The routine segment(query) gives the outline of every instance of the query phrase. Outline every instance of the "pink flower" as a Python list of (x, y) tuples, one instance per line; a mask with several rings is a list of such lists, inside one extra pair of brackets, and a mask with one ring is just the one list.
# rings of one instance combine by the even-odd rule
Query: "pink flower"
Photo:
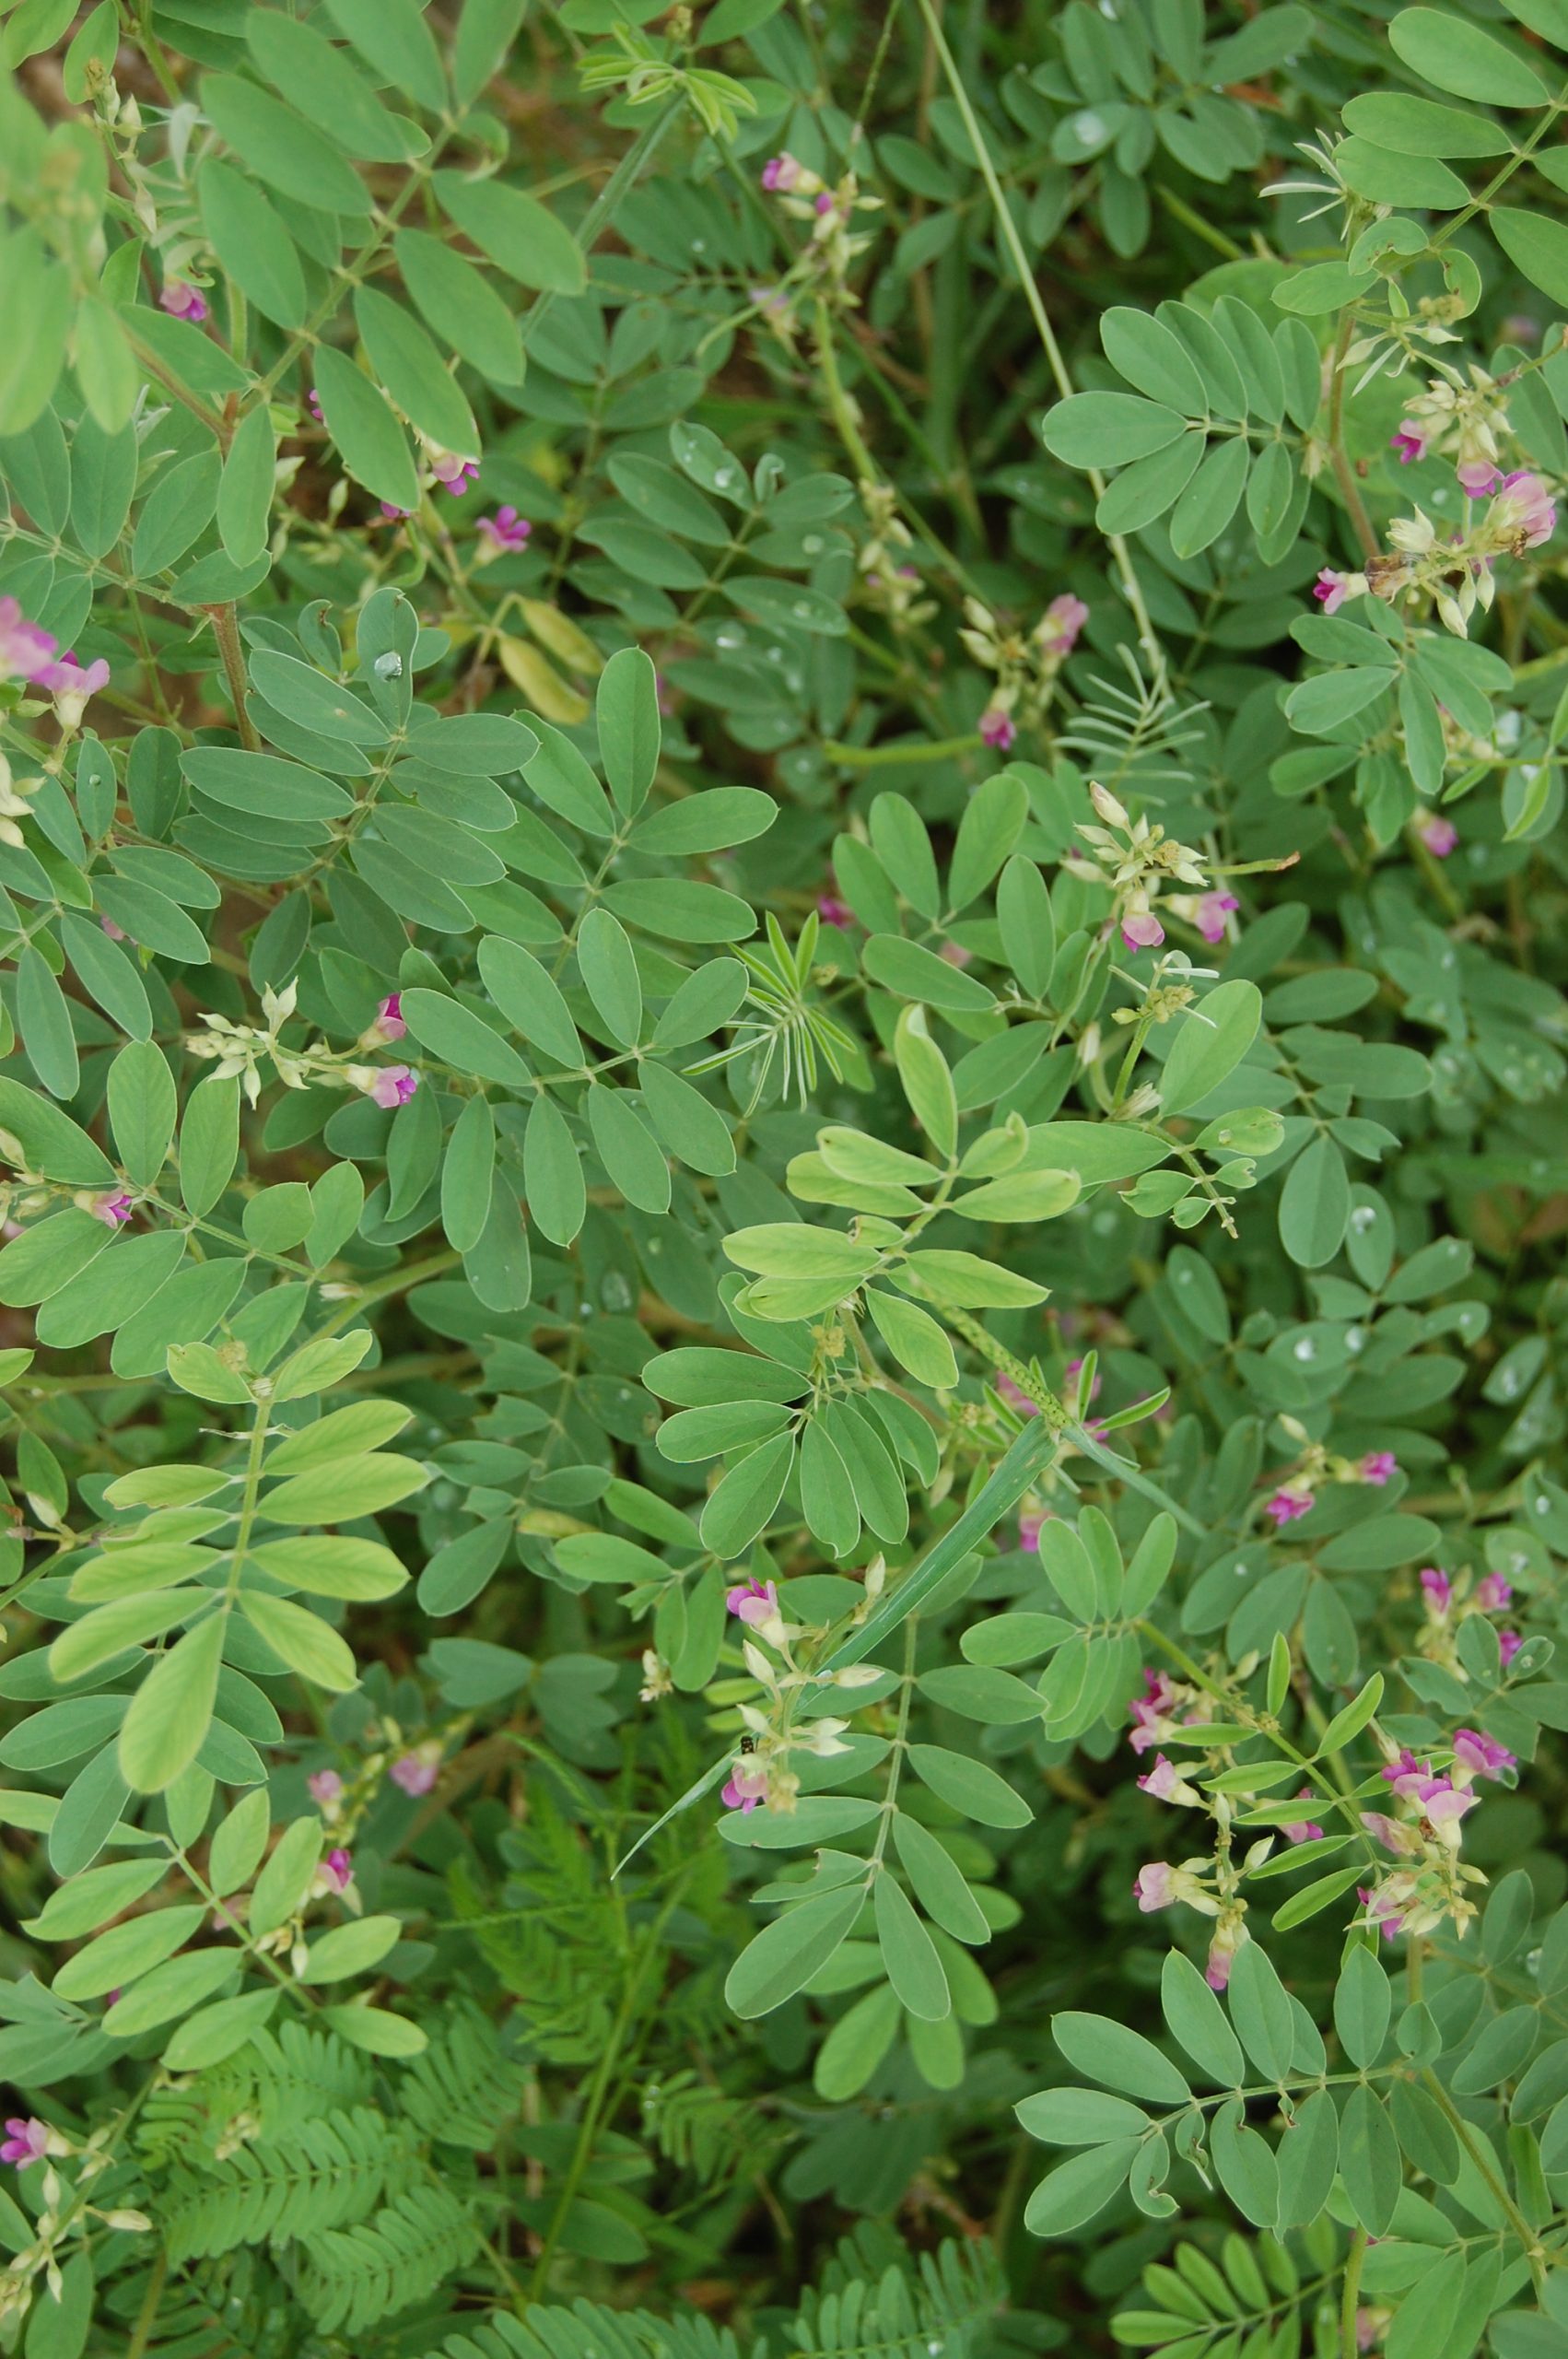
[(317, 387), (313, 384), (308, 389), (307, 398), (308, 405), (314, 419), (320, 425), (324, 425), (324, 416)]
[(477, 531), (488, 540), (497, 553), (521, 549), (526, 546), (532, 530), (531, 522), (521, 517), (515, 506), (504, 505), (498, 509), (494, 517), (481, 517), (477, 522)]
[(998, 1373), (991, 1380), (1000, 1397), (1021, 1416), (1031, 1417), (1040, 1414), (1039, 1406), (1016, 1382), (1004, 1373)]
[(414, 513), (414, 510), (402, 508), (383, 500), (380, 503), (380, 512), (383, 518), (389, 522), (404, 521)]
[(996, 706), (988, 706), (980, 716), (977, 726), (979, 735), (985, 744), (998, 750), (1007, 752), (1016, 740), (1016, 729), (1009, 712)]
[(1071, 593), (1062, 593), (1050, 602), (1035, 635), (1041, 651), (1063, 661), (1071, 653), (1081, 632), (1089, 618), (1090, 609), (1085, 603)]
[(454, 496), (462, 497), (479, 475), (479, 464), (477, 460), (445, 452), (432, 452), (431, 466), (436, 478)]
[(1473, 1777), (1481, 1776), (1495, 1779), (1501, 1778), (1505, 1771), (1517, 1768), (1517, 1758), (1512, 1752), (1482, 1732), (1469, 1729), (1459, 1729), (1455, 1733), (1454, 1747), (1457, 1763)]
[(1164, 926), (1150, 910), (1129, 910), (1120, 917), (1120, 929), (1125, 945), (1130, 951), (1161, 946), (1165, 939)]
[(1505, 1670), (1510, 1667), (1524, 1643), (1522, 1634), (1512, 1631), (1499, 1632), (1499, 1643), (1502, 1664)]
[(1489, 461), (1478, 460), (1461, 464), (1457, 470), (1457, 480), (1468, 499), (1474, 499), (1490, 497), (1496, 492), (1503, 479), (1500, 470)]
[(1392, 1940), (1402, 1928), (1402, 1913), (1397, 1906), (1384, 1899), (1371, 1889), (1358, 1886), (1357, 1895), (1366, 1911), (1369, 1923), (1379, 1926), (1385, 1940)]
[[(1071, 1383), (1080, 1376), (1084, 1365), (1084, 1357), (1081, 1356), (1066, 1362), (1064, 1372), (1064, 1383)], [(1091, 1402), (1099, 1397), (1102, 1388), (1102, 1378), (1097, 1367), (1088, 1397)]]
[(1430, 1613), (1439, 1621), (1445, 1619), (1452, 1603), (1452, 1586), (1445, 1573), (1429, 1567), (1421, 1571), (1419, 1580)]
[(353, 1881), (353, 1866), (350, 1851), (341, 1848), (335, 1848), (327, 1853), (318, 1871), (318, 1880), (325, 1888), (341, 1895), (346, 1892)]
[(375, 1103), (385, 1109), (393, 1109), (409, 1101), (415, 1094), (419, 1085), (417, 1074), (406, 1065), (399, 1064), (370, 1070), (372, 1077), (363, 1087)]
[(1240, 907), (1236, 896), (1215, 890), (1199, 897), (1193, 910), (1193, 921), (1202, 937), (1211, 945), (1217, 945), (1225, 938), (1227, 916)]
[(44, 2158), (48, 2152), (49, 2133), (47, 2125), (36, 2117), (12, 2117), (5, 2121), (6, 2138), (0, 2144), (0, 2162), (22, 2167)]
[(113, 1230), (131, 1221), (135, 1207), (134, 1198), (123, 1191), (116, 1192), (107, 1192), (99, 1196), (90, 1207), (93, 1216)]
[(1458, 844), (1459, 839), (1457, 828), (1452, 821), (1443, 816), (1432, 815), (1418, 822), (1417, 832), (1420, 839), (1429, 853), (1439, 859), (1445, 859), (1451, 855)]
[(1504, 477), (1488, 518), (1489, 526), (1516, 541), (1522, 549), (1541, 546), (1555, 531), (1556, 513), (1547, 484), (1530, 470), (1516, 470)]
[(1047, 1515), (1043, 1511), (1024, 1511), (1020, 1514), (1018, 1527), (1018, 1548), (1024, 1553), (1038, 1553), (1040, 1532)]
[(1265, 1502), (1265, 1512), (1273, 1521), (1278, 1529), (1309, 1513), (1314, 1503), (1311, 1492), (1302, 1488), (1285, 1485)]
[(1140, 1788), (1160, 1801), (1190, 1806), (1199, 1804), (1202, 1799), (1200, 1793), (1179, 1775), (1173, 1763), (1162, 1753), (1157, 1755), (1153, 1769), (1136, 1780)]
[(802, 168), (797, 159), (787, 151), (767, 160), (761, 174), (761, 185), (767, 193), (787, 193), (794, 187), (801, 177)]
[(1391, 447), (1398, 453), (1401, 466), (1422, 459), (1426, 455), (1427, 437), (1420, 426), (1410, 421), (1404, 421), (1391, 440)]
[(1236, 1951), (1249, 1938), (1240, 1919), (1226, 1918), (1218, 1925), (1212, 1937), (1205, 1968), (1205, 1979), (1211, 1989), (1218, 1993), (1227, 1989)]
[(767, 1788), (766, 1774), (760, 1766), (743, 1757), (733, 1765), (730, 1778), (721, 1790), (721, 1798), (726, 1807), (748, 1814), (766, 1801)]
[(167, 279), (158, 298), (159, 306), (171, 316), (199, 324), (209, 317), (209, 308), (202, 293), (193, 286), (178, 279)]
[[(1322, 1825), (1308, 1820), (1286, 1823), (1281, 1830), (1287, 1841), (1293, 1845), (1321, 1838), (1324, 1832)], [(1298, 1790), (1297, 1800), (1312, 1805), (1316, 1799), (1308, 1787)]]
[(381, 1037), (390, 1043), (406, 1035), (407, 1026), (401, 1010), (401, 992), (394, 992), (382, 999), (379, 1003), (375, 1021)]
[(32, 675), (34, 681), (58, 698), (80, 700), (81, 705), (110, 682), (111, 667), (105, 659), (98, 659), (86, 667), (80, 665), (74, 652), (68, 652)]
[(1320, 571), (1312, 594), (1328, 615), (1333, 615), (1347, 599), (1364, 594), (1367, 587), (1366, 577), (1361, 573), (1325, 569)]
[(762, 1584), (754, 1579), (730, 1589), (726, 1593), (726, 1609), (750, 1628), (759, 1628), (778, 1616), (779, 1611), (776, 1587), (772, 1580)]
[(840, 930), (847, 930), (853, 921), (853, 914), (847, 903), (833, 895), (825, 893), (817, 898), (816, 911), (822, 922)]
[(125, 941), (131, 938), (108, 915), (100, 915), (99, 921), (100, 930), (111, 939), (116, 941)]
[(813, 209), (819, 217), (830, 216), (836, 211), (835, 198), (830, 191), (824, 189), (817, 194), (813, 200)]
[(1185, 1699), (1164, 1671), (1144, 1668), (1144, 1694), (1129, 1700), (1129, 1716), (1134, 1724), (1129, 1741), (1132, 1751), (1141, 1755), (1181, 1725), (1176, 1714)]
[(1514, 1592), (1512, 1584), (1503, 1576), (1490, 1572), (1480, 1579), (1476, 1590), (1476, 1602), (1482, 1612), (1490, 1614), (1507, 1610), (1513, 1602)]
[(24, 616), (18, 599), (0, 595), (0, 680), (18, 678), (32, 682), (48, 668), (58, 651), (56, 639)]
[(314, 1801), (323, 1807), (335, 1803), (343, 1793), (344, 1784), (340, 1774), (331, 1767), (310, 1774), (307, 1779), (308, 1790)]
[(431, 1791), (437, 1781), (441, 1757), (441, 1747), (436, 1743), (427, 1743), (409, 1752), (392, 1763), (388, 1772), (391, 1780), (410, 1797), (420, 1797)]
[(1361, 1461), (1360, 1471), (1362, 1482), (1380, 1487), (1386, 1485), (1398, 1472), (1398, 1459), (1391, 1450), (1367, 1452)]
[(1381, 1813), (1363, 1812), (1361, 1815), (1363, 1826), (1391, 1852), (1397, 1855), (1407, 1855), (1419, 1848), (1419, 1837), (1408, 1825)]
[(954, 941), (949, 940), (943, 943), (938, 955), (947, 965), (961, 969), (966, 968), (972, 961), (973, 952)]
[(1176, 1887), (1176, 1872), (1167, 1862), (1154, 1861), (1141, 1867), (1132, 1888), (1141, 1912), (1151, 1913), (1173, 1905), (1179, 1895)]

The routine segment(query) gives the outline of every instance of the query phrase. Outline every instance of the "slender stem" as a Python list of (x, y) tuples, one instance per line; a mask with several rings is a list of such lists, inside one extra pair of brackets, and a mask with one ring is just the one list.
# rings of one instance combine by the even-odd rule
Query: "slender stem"
[(1544, 2256), (1536, 2233), (1516, 2206), (1496, 2169), (1490, 2147), (1479, 2141), (1434, 2071), (1429, 2066), (1421, 2071), (1421, 2082), (1437, 2104), (1518, 2238), (1538, 2294), (1544, 2289), (1547, 2273)]
[(249, 751), (259, 751), (261, 741), (246, 707), (247, 679), (235, 604), (230, 602), (204, 609), (212, 621), (242, 745)]
[(1356, 2359), (1360, 2348), (1357, 2333), (1357, 2318), (1361, 2281), (1368, 2240), (1366, 2230), (1358, 2227), (1353, 2234), (1346, 2262), (1341, 2296), (1340, 2319), (1340, 2344), (1341, 2359)]
[(1343, 440), (1343, 413), (1345, 384), (1345, 360), (1354, 326), (1355, 315), (1353, 305), (1342, 315), (1331, 365), (1329, 427), (1330, 455), (1333, 470), (1364, 558), (1371, 560), (1379, 556), (1379, 544), (1369, 521)]
[[(971, 141), (993, 208), (999, 232), (1026, 301), (1059, 393), (1065, 399), (1075, 390), (981, 126), (930, 0), (919, 0), (930, 41)], [(1117, 533), (1105, 534), (1121, 585), (1138, 628), (1140, 641), (1153, 679), (1162, 680), (1165, 667), (1164, 651), (1156, 636), (1125, 538)], [(1097, 500), (1106, 494), (1106, 479), (1096, 468), (1085, 471)]]

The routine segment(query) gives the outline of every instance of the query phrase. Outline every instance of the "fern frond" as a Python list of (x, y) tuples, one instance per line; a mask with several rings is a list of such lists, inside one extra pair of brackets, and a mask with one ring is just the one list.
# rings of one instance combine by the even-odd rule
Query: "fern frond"
[(365, 2224), (328, 2230), (301, 2241), (304, 2264), (297, 2288), (300, 2301), (322, 2331), (353, 2333), (429, 2295), (472, 2260), (480, 2242), (477, 2229), (466, 2208), (439, 2181), (427, 2177), (419, 2187), (403, 2193)]
[(494, 2025), (474, 2007), (459, 2007), (431, 2036), (429, 2047), (400, 2076), (399, 2097), (402, 2109), (431, 2141), (485, 2152), (495, 2146), (503, 2127), (517, 2112), (527, 2076), (523, 2066), (505, 2052)]
[(217, 2254), (269, 2237), (281, 2240), (365, 2218), (385, 2196), (401, 2194), (419, 2177), (421, 2167), (413, 2131), (403, 2124), (389, 2124), (376, 2112), (365, 2108), (300, 2124), (281, 2140), (244, 2144), (204, 2171), (179, 2165), (157, 2212), (166, 2248), (173, 2261)]
[(1134, 775), (1141, 784), (1169, 786), (1190, 781), (1193, 768), (1180, 757), (1199, 740), (1199, 716), (1207, 710), (1206, 704), (1181, 705), (1164, 678), (1147, 679), (1130, 650), (1120, 650), (1131, 687), (1095, 675), (1091, 683), (1098, 697), (1080, 712), (1057, 741), (1062, 748), (1082, 757), (1099, 780), (1113, 791)]
[(793, 2351), (816, 2359), (929, 2359), (934, 2346), (945, 2359), (965, 2359), (1005, 2297), (1005, 2284), (998, 2259), (989, 2245), (960, 2246), (949, 2240), (936, 2255), (902, 2253), (873, 2277), (848, 2276), (847, 2266), (862, 2257), (852, 2246), (825, 2274), (823, 2286), (806, 2294), (791, 2330)]
[(534, 2305), (521, 2318), (499, 2312), (484, 2325), (451, 2334), (423, 2359), (743, 2359), (734, 2333), (690, 2309), (675, 2320), (665, 2320), (643, 2310), (616, 2312), (581, 2298), (570, 2305)]

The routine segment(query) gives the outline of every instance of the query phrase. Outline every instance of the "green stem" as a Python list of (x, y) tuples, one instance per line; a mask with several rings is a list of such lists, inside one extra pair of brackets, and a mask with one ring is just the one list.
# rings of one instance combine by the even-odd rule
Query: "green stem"
[(1368, 2240), (1366, 2230), (1358, 2227), (1353, 2233), (1345, 2268), (1340, 2306), (1340, 2344), (1341, 2359), (1356, 2359), (1360, 2348), (1357, 2334), (1357, 2318), (1362, 2273)]

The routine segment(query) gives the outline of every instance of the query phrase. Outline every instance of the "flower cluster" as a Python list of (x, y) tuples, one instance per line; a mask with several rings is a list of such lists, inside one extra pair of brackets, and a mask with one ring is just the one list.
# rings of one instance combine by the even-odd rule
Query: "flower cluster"
[(1556, 528), (1556, 510), (1550, 488), (1539, 475), (1526, 468), (1503, 475), (1489, 459), (1461, 464), (1457, 478), (1466, 501), (1466, 525), (1445, 540), (1430, 518), (1419, 507), (1412, 517), (1396, 519), (1389, 528), (1392, 553), (1371, 558), (1361, 571), (1322, 569), (1312, 594), (1330, 616), (1349, 599), (1371, 594), (1391, 604), (1405, 597), (1431, 597), (1439, 618), (1453, 634), (1464, 637), (1475, 609), (1490, 610), (1495, 592), (1494, 565), (1501, 556), (1521, 557), (1548, 541)]
[[(100, 658), (83, 667), (74, 652), (60, 653), (55, 637), (25, 616), (15, 596), (0, 596), (0, 683), (17, 679), (48, 692), (54, 700), (56, 720), (66, 734), (78, 727), (88, 700), (110, 682), (111, 671), (108, 663)], [(0, 807), (10, 819), (26, 815), (27, 805), (16, 808), (14, 800)], [(11, 835), (4, 839), (20, 841)], [(8, 791), (10, 773), (6, 773)]]
[(1383, 1812), (1362, 1813), (1363, 1825), (1399, 1862), (1368, 1887), (1357, 1887), (1366, 1924), (1380, 1928), (1385, 1937), (1432, 1932), (1450, 1918), (1460, 1937), (1477, 1910), (1467, 1888), (1486, 1881), (1480, 1871), (1465, 1865), (1458, 1859), (1463, 1819), (1479, 1799), (1474, 1783), (1479, 1777), (1498, 1781), (1517, 1769), (1515, 1755), (1477, 1729), (1460, 1728), (1453, 1738), (1451, 1769), (1434, 1773), (1431, 1760), (1421, 1761), (1407, 1748), (1399, 1750), (1380, 1774), (1404, 1810), (1398, 1817)]
[[(256, 1105), (263, 1084), (262, 1062), (269, 1061), (277, 1078), (287, 1088), (300, 1089), (312, 1084), (355, 1089), (386, 1109), (394, 1109), (414, 1097), (420, 1076), (407, 1064), (369, 1065), (345, 1057), (319, 1040), (300, 1050), (289, 1047), (280, 1039), (283, 1027), (294, 1015), (297, 992), (292, 982), (281, 992), (263, 990), (263, 1026), (244, 1026), (212, 1012), (203, 1015), (204, 1029), (187, 1036), (187, 1045), (193, 1055), (215, 1060), (218, 1075), (240, 1077), (248, 1102)], [(356, 1046), (373, 1050), (402, 1038), (408, 1028), (401, 1012), (401, 994), (393, 993), (380, 1001), (375, 1017)]]
[(856, 214), (881, 209), (882, 199), (861, 193), (855, 174), (848, 171), (832, 185), (788, 151), (767, 159), (760, 177), (763, 190), (780, 200), (781, 209), (790, 217), (811, 226), (807, 246), (778, 288), (753, 289), (752, 300), (787, 337), (792, 331), (795, 290), (821, 295), (836, 307), (853, 307), (859, 300), (849, 282), (852, 264), (872, 242), (868, 235), (855, 233)]
[[(1202, 910), (1207, 921), (1223, 921), (1235, 904), (1230, 896), (1211, 893), (1198, 853), (1167, 836), (1162, 827), (1141, 813), (1136, 821), (1106, 788), (1095, 782), (1089, 792), (1100, 826), (1079, 822), (1077, 831), (1089, 844), (1117, 894), (1112, 923), (1119, 927), (1123, 942), (1129, 951), (1163, 945), (1166, 933), (1155, 909), (1163, 886), (1171, 881), (1199, 887), (1199, 896), (1181, 909), (1180, 915)], [(1205, 939), (1220, 938), (1205, 929)], [(1175, 899), (1164, 906), (1175, 910)]]
[[(1385, 1486), (1399, 1473), (1397, 1456), (1387, 1449), (1368, 1451), (1353, 1461), (1314, 1445), (1308, 1449), (1288, 1476), (1263, 1502), (1264, 1514), (1279, 1531), (1311, 1512), (1317, 1489), (1326, 1483)], [(1281, 1419), (1282, 1426), (1299, 1435), (1301, 1430), (1293, 1419)]]
[(1426, 390), (1405, 402), (1403, 417), (1390, 444), (1402, 465), (1434, 456), (1452, 458), (1460, 469), (1479, 462), (1495, 465), (1500, 457), (1501, 441), (1509, 432), (1505, 386), (1471, 362), (1467, 381), (1457, 372), (1429, 381)]
[(983, 603), (970, 596), (965, 604), (967, 625), (960, 633), (961, 642), (983, 668), (995, 674), (996, 683), (977, 724), (984, 743), (1005, 754), (1016, 741), (1018, 718), (1038, 724), (1051, 702), (1061, 668), (1071, 654), (1091, 611), (1085, 603), (1071, 593), (1061, 593), (1050, 601), (1037, 623), (1028, 634), (1004, 628)]
[[(1512, 1583), (1501, 1574), (1488, 1573), (1470, 1590), (1468, 1573), (1453, 1578), (1441, 1568), (1427, 1567), (1419, 1573), (1424, 1619), (1416, 1641), (1419, 1651), (1463, 1682), (1469, 1677), (1456, 1644), (1462, 1623), (1477, 1614), (1490, 1618), (1510, 1612), (1515, 1596)], [(1497, 1633), (1502, 1666), (1507, 1671), (1525, 1641), (1519, 1632), (1504, 1628)]]

